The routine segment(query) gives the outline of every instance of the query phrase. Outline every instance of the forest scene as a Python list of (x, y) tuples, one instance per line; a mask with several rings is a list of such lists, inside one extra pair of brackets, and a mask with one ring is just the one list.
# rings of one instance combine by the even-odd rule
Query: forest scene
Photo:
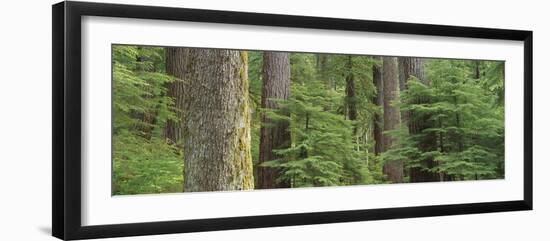
[(112, 45), (112, 194), (116, 195), (315, 187), (502, 179), (504, 175), (504, 61), (499, 61), (287, 52), (123, 45)]

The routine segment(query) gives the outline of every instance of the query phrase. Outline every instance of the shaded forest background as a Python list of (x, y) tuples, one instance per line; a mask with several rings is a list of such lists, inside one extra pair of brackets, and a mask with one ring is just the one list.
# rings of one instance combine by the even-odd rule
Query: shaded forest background
[(282, 188), (493, 179), (504, 178), (504, 63), (500, 61), (462, 60), (278, 52), (112, 45), (113, 75), (113, 162), (112, 191), (114, 195), (130, 194)]

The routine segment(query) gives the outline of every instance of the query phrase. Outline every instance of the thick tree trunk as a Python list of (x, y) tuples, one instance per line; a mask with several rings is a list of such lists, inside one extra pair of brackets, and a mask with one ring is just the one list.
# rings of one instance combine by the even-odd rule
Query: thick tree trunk
[(425, 67), (424, 69), (425, 60), (422, 58), (406, 57), (399, 57), (399, 63), (402, 70), (403, 76), (400, 76), (400, 86), (400, 90), (403, 91), (405, 90), (407, 81), (413, 76), (419, 80), (424, 84), (429, 85), (428, 81), (425, 75)]
[(184, 130), (183, 150), (184, 154), (184, 192), (203, 191), (244, 190), (254, 188), (250, 143), (250, 118), (247, 72), (247, 53), (243, 51), (208, 49), (189, 49), (189, 75), (184, 82), (184, 106), (183, 110)]
[[(264, 52), (263, 57), (263, 73), (262, 78), (263, 84), (262, 88), (261, 107), (267, 109), (278, 109), (279, 107), (276, 100), (287, 100), (290, 92), (290, 59), (288, 53), (278, 52)], [(260, 132), (260, 140), (259, 163), (281, 158), (272, 151), (276, 149), (282, 149), (290, 147), (290, 140), (289, 123), (284, 121), (280, 121), (274, 122), (262, 114), (262, 126)], [(280, 176), (280, 170), (273, 168), (259, 166), (258, 169), (258, 188), (262, 189), (290, 187), (290, 183), (278, 183), (276, 179)]]
[[(374, 152), (376, 156), (383, 152), (384, 145), (383, 140), (383, 115), (376, 113), (373, 119), (373, 136), (375, 143), (374, 148)], [(383, 100), (383, 92), (382, 69), (382, 64), (373, 64), (373, 82), (376, 89), (376, 95), (374, 98), (373, 102), (383, 110), (384, 101)], [(375, 57), (375, 60), (382, 61), (381, 57)]]
[[(394, 106), (394, 102), (397, 100), (399, 92), (397, 59), (394, 57), (383, 57), (383, 69), (382, 78), (383, 82), (384, 112), (384, 131), (396, 130), (399, 128), (400, 116), (400, 112), (398, 107)], [(390, 160), (384, 164), (383, 171), (387, 176), (389, 181), (393, 183), (398, 183), (403, 182), (403, 165), (402, 160)], [(389, 150), (397, 144), (396, 138), (390, 135), (384, 134), (383, 140), (384, 146), (384, 151)]]
[[(422, 83), (426, 85), (430, 84), (425, 75), (424, 60), (423, 58), (403, 57), (399, 59), (400, 74), (401, 72), (400, 81), (402, 81), (402, 90), (406, 89), (407, 81), (414, 77)], [(402, 113), (402, 121), (407, 122), (408, 129), (410, 134), (421, 134), (425, 129), (430, 127), (429, 118), (427, 117), (420, 118), (415, 116), (414, 112), (408, 111)], [(409, 169), (410, 181), (413, 182), (423, 182), (438, 181), (439, 177), (437, 173), (433, 173), (418, 167), (414, 167)], [(424, 137), (420, 142), (419, 149), (424, 152), (433, 151), (437, 148), (437, 138), (433, 133)], [(432, 159), (425, 159), (422, 164), (428, 168), (432, 168), (436, 165)], [(428, 100), (416, 100), (415, 104), (425, 103)]]
[(176, 120), (167, 120), (165, 131), (165, 138), (174, 143), (178, 143), (181, 142), (183, 135), (183, 118), (184, 98), (184, 81), (189, 74), (187, 70), (189, 62), (189, 48), (166, 48), (165, 52), (166, 64), (166, 72), (175, 78), (173, 82), (168, 87), (167, 95), (173, 99), (174, 104), (173, 106), (176, 111)]

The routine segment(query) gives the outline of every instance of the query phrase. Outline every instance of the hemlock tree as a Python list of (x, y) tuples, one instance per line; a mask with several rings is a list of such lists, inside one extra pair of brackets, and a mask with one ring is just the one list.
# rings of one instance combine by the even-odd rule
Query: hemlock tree
[[(171, 102), (166, 96), (166, 87), (172, 83), (173, 78), (165, 74), (165, 63), (164, 48), (148, 47), (139, 48), (136, 46), (112, 45), (113, 76), (112, 141), (113, 145), (112, 152), (113, 167), (112, 176), (112, 195), (177, 192), (181, 191), (183, 181), (181, 155), (174, 145), (167, 143), (163, 135), (166, 121), (176, 117), (170, 108)], [(155, 122), (147, 122), (142, 118), (147, 113), (155, 113)], [(151, 130), (144, 135), (145, 128)]]
[[(289, 53), (279, 52), (264, 52), (263, 57), (261, 107), (265, 109), (279, 109), (278, 101), (288, 99), (290, 92), (290, 62)], [(276, 154), (273, 150), (280, 149), (285, 149), (290, 147), (290, 139), (289, 124), (288, 120), (282, 119), (273, 120), (263, 113), (262, 118), (262, 126), (260, 131), (259, 164), (272, 160), (282, 158), (282, 156)], [(259, 166), (258, 171), (258, 188), (265, 189), (280, 187), (290, 187), (290, 182), (278, 182), (277, 179), (280, 175), (281, 170), (279, 168)]]
[[(409, 134), (418, 139), (418, 150), (425, 152), (435, 151), (437, 148), (437, 137), (434, 132), (424, 132), (424, 130), (433, 127), (434, 123), (432, 123), (430, 116), (425, 114), (420, 115), (411, 110), (407, 111), (405, 109), (402, 113), (402, 121), (407, 124)], [(404, 92), (407, 87), (407, 82), (410, 80), (416, 80), (428, 87), (430, 84), (426, 77), (425, 68), (425, 61), (423, 58), (405, 57), (399, 57), (400, 79), (400, 83), (401, 91)], [(439, 181), (439, 174), (429, 171), (434, 168), (436, 164), (433, 159), (434, 158), (428, 155), (415, 162), (410, 160), (408, 163), (410, 182), (420, 182)], [(430, 101), (429, 98), (423, 98), (420, 97), (408, 99), (408, 104), (426, 104)]]
[[(390, 156), (407, 160), (407, 166), (416, 166), (426, 160), (432, 160), (436, 163), (433, 167), (425, 166), (417, 166), (438, 176), (438, 181), (492, 179), (503, 177), (504, 171), (501, 167), (504, 159), (504, 122), (503, 107), (494, 102), (498, 97), (489, 90), (484, 89), (484, 84), (475, 78), (476, 74), (471, 72), (471, 65), (476, 62), (459, 60), (429, 60), (428, 76), (432, 83), (427, 86), (415, 78), (408, 79), (408, 87), (402, 95), (402, 109), (412, 112), (415, 119), (426, 120), (429, 126), (420, 132), (410, 132), (402, 139), (400, 147), (389, 152)], [(494, 78), (502, 79), (500, 72), (496, 70)], [(429, 150), (419, 148), (427, 144), (432, 146)], [(486, 71), (485, 67), (481, 67), (480, 72)], [(428, 100), (421, 103), (416, 100)]]
[(181, 191), (183, 183), (185, 192), (236, 190), (259, 188), (333, 186), (384, 183), (489, 179), (504, 178), (504, 62), (360, 56), (333, 54), (288, 53), (129, 46), (113, 46), (113, 194), (165, 193)]
[[(383, 68), (382, 79), (383, 83), (384, 111), (383, 117), (384, 121), (384, 132), (383, 142), (384, 152), (396, 146), (398, 139), (394, 136), (386, 134), (389, 131), (395, 131), (399, 129), (400, 121), (400, 115), (399, 108), (395, 105), (398, 99), (399, 92), (398, 77), (397, 58), (393, 57), (382, 57), (383, 63)], [(403, 182), (403, 164), (402, 160), (384, 160), (386, 161), (383, 168), (383, 172), (387, 175), (388, 180), (393, 183), (398, 183)]]
[[(292, 145), (285, 149), (281, 149), (274, 151), (285, 158), (262, 163), (262, 166), (282, 168), (280, 180), (289, 182), (292, 187), (331, 186), (357, 184), (357, 174), (362, 168), (354, 168), (347, 171), (347, 167), (356, 167), (350, 164), (359, 162), (351, 137), (353, 128), (352, 122), (346, 118), (342, 110), (343, 106), (339, 105), (345, 97), (343, 81), (337, 81), (338, 85), (337, 91), (329, 87), (319, 77), (316, 65), (316, 56), (311, 54), (291, 54), (291, 95), (288, 100), (280, 102), (280, 108), (276, 110), (266, 110), (267, 113), (277, 119), (288, 119), (290, 123), (290, 130), (292, 137)], [(344, 77), (341, 71), (337, 73), (340, 78)], [(338, 58), (330, 58), (335, 61)]]
[(243, 51), (208, 49), (189, 49), (189, 75), (184, 82), (184, 100), (183, 115), (184, 137), (183, 145), (184, 161), (184, 192), (200, 191), (246, 190), (254, 188), (253, 173), (250, 144), (250, 112), (248, 102), (247, 53)]

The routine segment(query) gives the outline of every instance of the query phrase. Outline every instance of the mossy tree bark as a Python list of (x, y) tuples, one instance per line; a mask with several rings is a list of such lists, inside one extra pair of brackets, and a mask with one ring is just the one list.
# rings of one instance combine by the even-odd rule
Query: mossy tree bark
[[(262, 86), (261, 107), (267, 109), (278, 109), (279, 107), (277, 100), (287, 100), (290, 92), (290, 59), (288, 53), (278, 52), (269, 52), (265, 51), (263, 55), (262, 80), (263, 82)], [(290, 140), (289, 123), (286, 121), (274, 121), (269, 119), (266, 115), (262, 115), (262, 126), (260, 132), (260, 139), (259, 162), (260, 164), (264, 162), (277, 159), (282, 157), (275, 154), (273, 150), (286, 148), (290, 147)], [(259, 166), (258, 169), (258, 188), (264, 189), (275, 188), (290, 187), (290, 183), (277, 182), (277, 178), (280, 176), (280, 170), (273, 168)]]
[(189, 49), (189, 59), (188, 70), (189, 74), (183, 83), (184, 94), (183, 117), (184, 138), (183, 142), (184, 162), (184, 192), (205, 191), (244, 190), (254, 188), (250, 143), (250, 112), (248, 102), (247, 53), (243, 51), (208, 49)]
[[(383, 63), (383, 71), (382, 75), (383, 87), (384, 112), (383, 116), (384, 122), (384, 131), (398, 130), (400, 121), (400, 109), (393, 104), (398, 100), (399, 90), (399, 82), (398, 75), (397, 58), (393, 57), (382, 57)], [(384, 164), (383, 171), (386, 174), (389, 181), (393, 183), (399, 183), (403, 182), (403, 164), (402, 160), (389, 160)], [(384, 134), (383, 140), (384, 146), (384, 151), (386, 151), (397, 145), (397, 139), (390, 135)]]
[(178, 143), (182, 141), (183, 133), (183, 118), (184, 96), (184, 81), (187, 77), (188, 73), (189, 55), (189, 48), (166, 48), (165, 52), (166, 66), (166, 72), (175, 78), (173, 82), (168, 87), (167, 95), (173, 99), (174, 104), (173, 106), (176, 111), (176, 120), (168, 120), (166, 124), (165, 133), (165, 138), (174, 143)]

